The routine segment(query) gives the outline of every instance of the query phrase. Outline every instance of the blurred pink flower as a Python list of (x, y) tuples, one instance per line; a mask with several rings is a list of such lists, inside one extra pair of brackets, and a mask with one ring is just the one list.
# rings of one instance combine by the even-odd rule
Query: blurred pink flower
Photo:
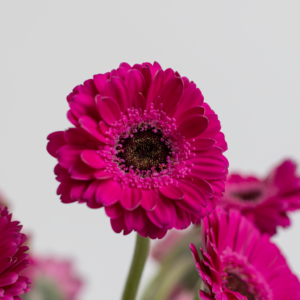
[(162, 261), (169, 253), (176, 244), (181, 240), (184, 235), (180, 232), (176, 230), (170, 230), (164, 238), (165, 239), (160, 240), (156, 243), (155, 243), (151, 249), (151, 253), (150, 253), (153, 258), (158, 261)]
[(84, 202), (91, 208), (105, 207), (106, 214), (110, 217), (113, 230), (117, 233), (127, 234), (136, 230), (142, 237), (162, 238), (170, 228), (185, 229), (193, 222), (209, 214), (224, 190), (224, 180), (227, 174), (228, 162), (222, 154), (227, 148), (224, 136), (220, 131), (221, 126), (217, 116), (204, 101), (202, 94), (195, 84), (171, 69), (162, 70), (158, 63), (151, 64), (147, 63), (137, 64), (132, 67), (126, 63), (122, 63), (118, 69), (104, 74), (100, 74), (76, 87), (67, 98), (70, 109), (67, 116), (69, 120), (75, 127), (64, 131), (55, 132), (49, 135), (48, 152), (59, 161), (54, 170), (60, 184), (57, 191), (63, 203)]
[(177, 295), (171, 298), (170, 300), (194, 300), (194, 294), (191, 292), (182, 292)]
[(77, 300), (78, 296), (83, 284), (82, 280), (78, 276), (74, 271), (73, 266), (71, 262), (67, 260), (59, 260), (53, 257), (45, 258), (33, 256), (30, 256), (31, 264), (31, 268), (27, 270), (25, 274), (32, 279), (33, 284), (32, 286), (32, 290), (25, 299), (47, 299), (50, 297), (51, 299), (55, 297), (58, 300)]
[(22, 246), (26, 240), (26, 235), (19, 232), (22, 228), (18, 221), (11, 221), (13, 214), (9, 214), (7, 208), (3, 209), (0, 204), (0, 299), (7, 300), (16, 300), (20, 299), (19, 295), (26, 293), (31, 289), (28, 285), (32, 282), (27, 277), (18, 275), (20, 272), (26, 268), (31, 263), (27, 258), (29, 254), (23, 253), (28, 250), (28, 247)]
[(202, 258), (201, 260), (195, 246), (191, 243), (191, 248), (195, 261), (197, 269), (205, 285), (205, 290), (200, 290), (200, 297), (204, 300), (220, 299), (241, 300), (279, 300), (286, 299), (293, 300), (300, 299), (300, 283), (296, 276), (292, 274), (283, 256), (280, 252), (276, 245), (270, 242), (269, 236), (265, 234), (261, 234), (257, 228), (236, 210), (230, 210), (228, 213), (218, 206), (211, 215), (202, 221), (202, 235), (203, 249), (201, 249)]
[(244, 177), (238, 174), (233, 174), (229, 176), (226, 182), (226, 190), (222, 199), (220, 199), (219, 205), (228, 210), (233, 208), (238, 210), (258, 227), (261, 232), (272, 235), (276, 233), (276, 227), (281, 226), (285, 227), (290, 225), (290, 220), (286, 213), (300, 208), (300, 178), (296, 174), (296, 164), (290, 160), (286, 160), (272, 171), (265, 179), (259, 179), (255, 177)]

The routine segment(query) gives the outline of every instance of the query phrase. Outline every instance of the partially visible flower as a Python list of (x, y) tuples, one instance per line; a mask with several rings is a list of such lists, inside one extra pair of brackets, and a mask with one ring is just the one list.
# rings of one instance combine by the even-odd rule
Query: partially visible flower
[(24, 253), (28, 250), (28, 247), (23, 245), (26, 240), (26, 235), (20, 232), (22, 228), (18, 221), (12, 221), (12, 214), (9, 214), (7, 208), (3, 208), (0, 204), (0, 299), (7, 300), (19, 300), (21, 294), (27, 293), (30, 289), (28, 285), (32, 282), (25, 276), (20, 276), (19, 273), (26, 268), (31, 263), (27, 258), (28, 254)]
[(272, 171), (266, 178), (260, 179), (250, 176), (248, 177), (237, 174), (233, 174), (229, 176), (226, 182), (226, 190), (223, 197), (218, 204), (227, 210), (233, 208), (238, 210), (258, 227), (261, 232), (272, 235), (276, 233), (277, 226), (286, 227), (290, 225), (290, 220), (286, 213), (300, 208), (300, 177), (296, 175), (296, 163), (290, 160), (286, 160)]
[(203, 249), (200, 247), (202, 258), (200, 258), (195, 246), (191, 243), (191, 248), (195, 261), (197, 269), (205, 285), (204, 290), (200, 290), (199, 294), (202, 300), (224, 299), (237, 300), (279, 300), (286, 299), (293, 300), (300, 299), (300, 283), (296, 276), (293, 275), (287, 264), (285, 259), (275, 244), (271, 243), (268, 235), (260, 233), (257, 228), (236, 210), (230, 210), (228, 213), (218, 206), (211, 215), (202, 221), (202, 235)]
[(49, 135), (48, 152), (59, 161), (54, 171), (60, 184), (57, 191), (64, 203), (78, 202), (85, 203), (91, 208), (105, 207), (106, 214), (110, 217), (113, 230), (118, 233), (128, 234), (134, 230), (144, 237), (162, 238), (170, 228), (183, 229), (210, 213), (224, 189), (224, 181), (227, 174), (228, 162), (222, 153), (228, 149), (217, 115), (204, 101), (203, 95), (194, 83), (170, 69), (163, 70), (158, 63), (151, 64), (147, 63), (137, 64), (132, 67), (126, 63), (122, 63), (118, 69), (104, 74), (100, 74), (76, 87), (67, 98), (70, 109), (67, 116), (69, 120), (75, 127), (64, 131), (55, 132)]
[(22, 297), (23, 300), (36, 300), (34, 299), (43, 300), (51, 299), (60, 300), (77, 300), (78, 296), (83, 284), (81, 279), (74, 270), (71, 262), (67, 260), (59, 260), (52, 257), (46, 258), (31, 256), (31, 268), (26, 273), (33, 281), (32, 288), (30, 292)]

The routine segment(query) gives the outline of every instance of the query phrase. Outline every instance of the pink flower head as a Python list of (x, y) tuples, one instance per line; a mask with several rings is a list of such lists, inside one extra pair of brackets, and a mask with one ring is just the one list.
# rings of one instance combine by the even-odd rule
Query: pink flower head
[(243, 177), (238, 174), (233, 174), (226, 180), (226, 190), (223, 197), (218, 204), (227, 210), (233, 208), (238, 210), (258, 227), (261, 232), (271, 235), (275, 234), (277, 225), (285, 227), (290, 225), (290, 221), (286, 213), (300, 208), (300, 178), (296, 174), (296, 164), (290, 160), (286, 160), (272, 171), (265, 179), (259, 179), (255, 177)]
[(78, 299), (78, 295), (82, 287), (83, 282), (77, 275), (74, 271), (73, 265), (70, 261), (66, 260), (60, 260), (51, 257), (47, 258), (38, 257), (34, 256), (33, 258), (31, 255), (31, 267), (26, 273), (32, 280), (33, 284), (31, 292), (26, 295), (27, 296), (24, 300), (37, 298), (38, 299), (53, 299), (53, 297), (60, 298), (56, 300), (74, 300)]
[(63, 203), (70, 203), (75, 201), (84, 202), (91, 208), (105, 207), (106, 214), (110, 217), (113, 230), (119, 234), (122, 230), (125, 235), (135, 230), (143, 237), (162, 238), (170, 228), (182, 229), (187, 228), (191, 222), (208, 215), (215, 205), (217, 198), (221, 196), (224, 189), (224, 180), (227, 174), (228, 162), (222, 154), (227, 148), (218, 117), (203, 100), (201, 92), (194, 83), (170, 69), (163, 70), (158, 63), (151, 64), (147, 63), (137, 64), (132, 67), (126, 63), (122, 63), (118, 69), (104, 74), (100, 74), (76, 87), (67, 98), (70, 107), (68, 118), (75, 127), (64, 131), (55, 132), (49, 135), (48, 152), (58, 160), (55, 173), (60, 184), (57, 191)]
[(296, 276), (292, 274), (283, 256), (280, 252), (276, 245), (270, 242), (269, 236), (265, 234), (261, 234), (257, 228), (236, 210), (232, 210), (226, 212), (218, 206), (211, 215), (202, 221), (202, 233), (203, 249), (200, 247), (202, 258), (201, 260), (195, 247), (192, 243), (191, 248), (195, 261), (197, 269), (205, 285), (205, 290), (200, 291), (200, 297), (204, 300), (248, 300), (279, 300), (286, 299), (293, 300), (300, 299), (300, 283)]
[(11, 221), (13, 214), (9, 214), (7, 208), (3, 209), (0, 204), (0, 299), (7, 300), (17, 300), (22, 299), (18, 296), (25, 293), (27, 293), (30, 289), (28, 285), (32, 282), (27, 277), (18, 275), (20, 272), (28, 266), (30, 262), (27, 258), (29, 254), (23, 253), (29, 249), (27, 246), (22, 246), (26, 240), (26, 235), (19, 232), (22, 228), (18, 221)]

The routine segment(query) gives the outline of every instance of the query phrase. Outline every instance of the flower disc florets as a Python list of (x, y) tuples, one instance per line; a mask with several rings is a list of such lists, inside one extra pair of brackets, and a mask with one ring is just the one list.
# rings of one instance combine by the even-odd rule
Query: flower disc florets
[(182, 178), (189, 173), (190, 169), (186, 165), (184, 160), (196, 155), (191, 152), (191, 144), (185, 141), (184, 137), (177, 131), (176, 120), (169, 118), (161, 109), (155, 109), (152, 103), (149, 111), (132, 108), (128, 110), (128, 115), (122, 114), (121, 121), (112, 124), (107, 133), (112, 139), (116, 143), (104, 150), (101, 157), (108, 163), (105, 169), (108, 173), (116, 174), (115, 180), (120, 182), (123, 188), (127, 188), (128, 186), (147, 189), (156, 188), (170, 183), (176, 185), (176, 178)]
[(221, 299), (240, 300), (280, 300), (284, 299), (295, 300), (300, 298), (300, 283), (296, 276), (292, 274), (284, 258), (275, 244), (271, 243), (268, 235), (261, 234), (250, 222), (237, 211), (231, 209), (228, 213), (219, 207), (217, 207), (212, 214), (202, 221), (202, 237), (203, 249), (200, 248), (202, 256), (201, 259), (194, 245), (191, 243), (191, 248), (199, 274), (203, 280), (206, 289), (199, 291), (201, 299), (206, 300), (217, 300)]
[(104, 207), (107, 214), (111, 219), (111, 224), (115, 232), (129, 233), (133, 230), (144, 236), (161, 239), (170, 228), (183, 229), (209, 214), (224, 190), (224, 182), (227, 174), (228, 162), (222, 153), (228, 148), (217, 116), (204, 101), (202, 94), (195, 84), (171, 69), (163, 70), (158, 63), (129, 66), (123, 62), (119, 68), (108, 73), (95, 75), (94, 79), (88, 80), (83, 85), (77, 86), (67, 98), (70, 108), (68, 118), (75, 128), (50, 134), (47, 149), (58, 160), (58, 164), (55, 168), (55, 173), (60, 184), (57, 193), (61, 195), (62, 202), (69, 203), (76, 201), (85, 202), (92, 208)]

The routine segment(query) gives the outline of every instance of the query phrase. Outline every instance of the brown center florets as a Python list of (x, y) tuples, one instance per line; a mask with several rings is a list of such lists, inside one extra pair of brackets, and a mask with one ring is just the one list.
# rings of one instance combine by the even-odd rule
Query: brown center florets
[(225, 286), (232, 291), (235, 291), (239, 293), (244, 296), (246, 296), (248, 300), (255, 300), (255, 296), (251, 293), (249, 291), (246, 283), (237, 276), (234, 274), (228, 274), (228, 276), (226, 279), (226, 281)]
[(143, 173), (152, 172), (154, 171), (159, 172), (165, 168), (167, 164), (168, 158), (171, 156), (169, 142), (163, 138), (163, 133), (159, 130), (154, 130), (151, 128), (146, 129), (142, 128), (135, 133), (131, 135), (127, 138), (121, 138), (119, 144), (117, 148), (118, 152), (117, 157), (121, 159), (123, 167), (126, 173), (131, 169), (134, 171), (139, 171)]
[(255, 201), (259, 199), (262, 195), (262, 192), (259, 190), (251, 190), (253, 191), (237, 192), (232, 193), (232, 194), (234, 197), (239, 199), (243, 201)]

